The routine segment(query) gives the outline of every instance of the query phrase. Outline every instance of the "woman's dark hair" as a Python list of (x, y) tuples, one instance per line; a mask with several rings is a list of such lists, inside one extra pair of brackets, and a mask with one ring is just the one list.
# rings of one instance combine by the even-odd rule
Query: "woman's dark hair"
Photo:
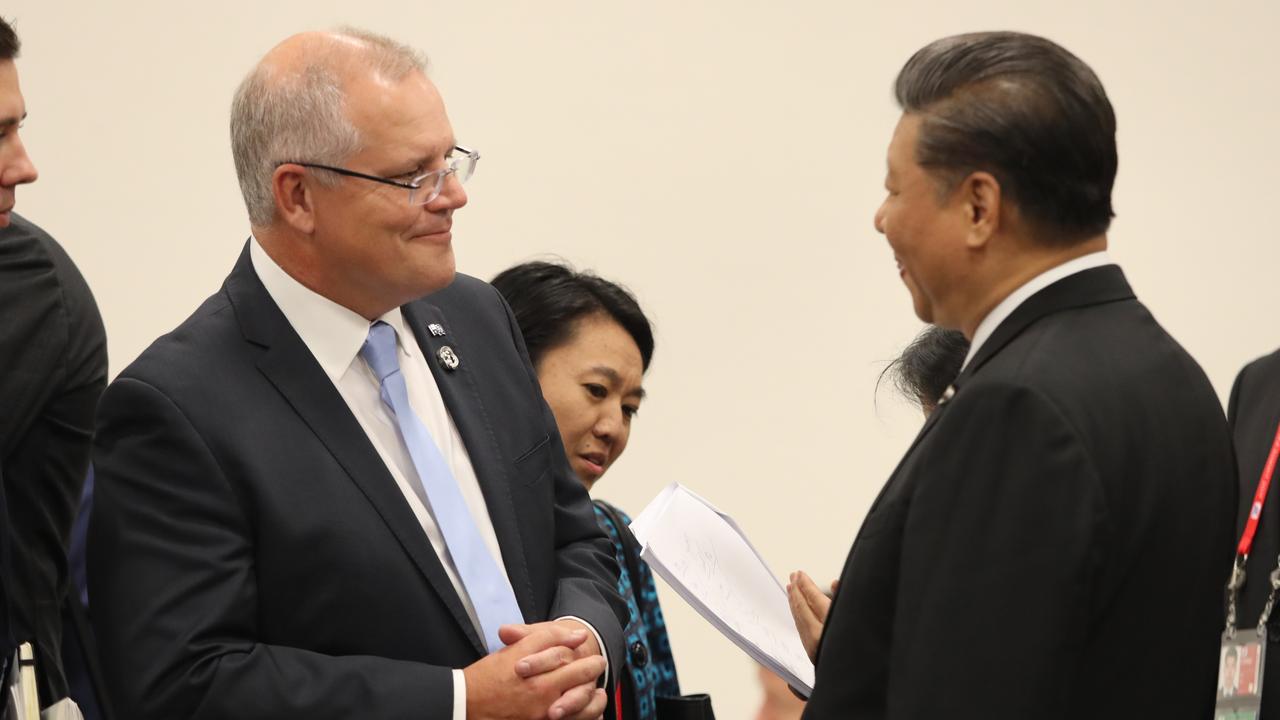
[(629, 334), (639, 348), (644, 371), (648, 369), (654, 349), (654, 340), (651, 326), (633, 295), (623, 287), (588, 272), (579, 272), (567, 265), (534, 261), (520, 264), (504, 270), (492, 279), (491, 284), (503, 295), (513, 312), (523, 335), (532, 363), (537, 366), (545, 353), (571, 339), (576, 321), (593, 314), (603, 314), (615, 321)]
[(0, 19), (0, 61), (15, 59), (19, 53), (21, 45), (20, 41), (11, 25), (1, 17)]
[(1117, 169), (1116, 118), (1101, 82), (1087, 64), (1057, 44), (1037, 36), (1012, 32), (988, 32), (953, 36), (938, 40), (917, 51), (901, 70), (895, 85), (896, 100), (905, 112), (922, 115), (915, 156), (918, 163), (935, 174), (947, 192), (970, 173), (980, 170), (991, 172), (1020, 211), (1040, 229), (1042, 242), (1070, 245), (1106, 231), (1113, 216), (1111, 194)]
[(881, 375), (889, 374), (901, 393), (911, 399), (918, 401), (926, 411), (935, 406), (947, 388), (957, 377), (970, 347), (970, 343), (961, 332), (939, 328), (931, 325), (917, 335), (900, 356), (893, 360)]

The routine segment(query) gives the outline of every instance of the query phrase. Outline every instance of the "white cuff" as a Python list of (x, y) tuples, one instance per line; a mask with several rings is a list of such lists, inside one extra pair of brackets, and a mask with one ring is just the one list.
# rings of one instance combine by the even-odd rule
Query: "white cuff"
[(453, 701), (452, 720), (466, 720), (466, 685), (464, 672), (460, 669), (455, 669), (452, 671), (453, 677)]

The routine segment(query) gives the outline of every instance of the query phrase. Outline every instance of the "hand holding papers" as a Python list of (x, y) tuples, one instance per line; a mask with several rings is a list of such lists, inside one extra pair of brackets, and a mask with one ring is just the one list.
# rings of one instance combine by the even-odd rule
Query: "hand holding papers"
[(634, 519), (630, 527), (642, 546), (642, 558), (693, 608), (750, 656), (788, 681), (792, 686), (808, 695), (814, 683), (814, 668), (806, 654), (793, 621), (786, 592), (732, 518), (720, 512), (707, 501), (677, 483), (670, 484)]

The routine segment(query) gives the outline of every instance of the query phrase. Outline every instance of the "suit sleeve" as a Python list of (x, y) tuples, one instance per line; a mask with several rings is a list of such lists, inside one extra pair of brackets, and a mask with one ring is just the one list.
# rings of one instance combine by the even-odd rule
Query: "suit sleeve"
[(6, 365), (5, 389), (0, 390), (0, 409), (7, 416), (0, 424), (0, 444), (7, 448), (2, 461), (12, 543), (11, 557), (13, 616), (18, 641), (33, 640), (37, 657), (42, 705), (50, 704), (68, 694), (60, 657), (62, 629), (61, 604), (68, 587), (67, 552), (71, 525), (87, 469), (95, 410), (107, 381), (106, 339), (101, 316), (84, 278), (59, 245), (40, 229), (24, 221), (16, 223), (3, 240), (31, 248), (22, 264), (4, 267), (0, 284), (0, 306), (14, 310), (0, 326), (0, 354)]
[(95, 626), (117, 715), (138, 720), (178, 718), (307, 718), (311, 720), (361, 717), (424, 720), (449, 720), (452, 701), (451, 669), (370, 656), (335, 656), (273, 644), (258, 625), (253, 529), (230, 481), (196, 429), (164, 392), (141, 380), (124, 378), (113, 383), (104, 395), (94, 447), (96, 494), (90, 527), (89, 576)]
[(1100, 599), (1089, 596), (1090, 580), (1099, 569), (1108, 519), (1099, 477), (1076, 431), (1048, 400), (1024, 387), (986, 385), (960, 394), (933, 432), (947, 432), (947, 442), (928, 445), (920, 465), (927, 474), (912, 497), (904, 528), (893, 645), (889, 666), (889, 718), (942, 717), (1057, 718), (1078, 657), (1074, 647), (1086, 633), (1090, 605)]
[(626, 604), (617, 591), (619, 572), (610, 541), (598, 524), (588, 495), (569, 464), (553, 413), (542, 396), (535, 371), (529, 359), (522, 335), (512, 312), (496, 289), (491, 289), (505, 312), (510, 331), (542, 412), (542, 420), (551, 442), (552, 480), (554, 486), (557, 587), (550, 614), (551, 618), (570, 616), (580, 618), (592, 626), (603, 641), (605, 654), (610, 668), (622, 668), (625, 662), (623, 632), (629, 616)]

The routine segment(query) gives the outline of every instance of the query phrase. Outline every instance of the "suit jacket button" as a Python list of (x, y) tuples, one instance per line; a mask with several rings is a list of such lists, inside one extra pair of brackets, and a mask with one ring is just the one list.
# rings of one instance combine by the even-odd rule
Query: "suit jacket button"
[(629, 649), (631, 662), (634, 667), (642, 669), (647, 666), (649, 659), (649, 654), (645, 645), (641, 642), (637, 641), (632, 644)]

